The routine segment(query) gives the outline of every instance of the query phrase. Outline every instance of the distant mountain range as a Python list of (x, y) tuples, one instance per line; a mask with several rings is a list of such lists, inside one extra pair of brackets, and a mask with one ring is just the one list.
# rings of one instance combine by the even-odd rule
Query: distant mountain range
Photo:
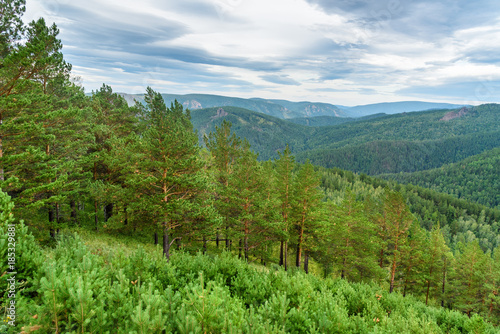
[[(454, 109), (462, 107), (462, 105), (413, 101), (414, 102), (399, 102), (372, 104), (352, 107), (338, 106), (329, 103), (311, 102), (295, 102), (284, 100), (253, 98), (248, 99), (216, 95), (200, 94), (174, 95), (176, 94), (162, 94), (167, 105), (176, 100), (191, 110), (216, 107), (225, 107), (230, 106), (242, 108), (262, 113), (282, 119), (305, 118), (324, 116), (339, 118), (344, 118), (349, 117), (353, 118), (382, 113), (389, 114), (437, 109)], [(143, 101), (143, 95), (139, 94), (133, 94), (119, 93), (126, 99), (129, 104), (133, 104), (134, 100)], [(325, 120), (327, 125), (337, 124), (335, 120)]]
[(444, 109), (456, 109), (465, 106), (470, 107), (470, 105), (463, 105), (443, 103), (439, 103), (415, 101), (406, 101), (402, 102), (392, 102), (382, 103), (363, 105), (352, 107), (338, 106), (343, 110), (351, 115), (351, 117), (358, 117), (380, 113), (391, 114), (404, 113), (402, 112), (422, 111)]

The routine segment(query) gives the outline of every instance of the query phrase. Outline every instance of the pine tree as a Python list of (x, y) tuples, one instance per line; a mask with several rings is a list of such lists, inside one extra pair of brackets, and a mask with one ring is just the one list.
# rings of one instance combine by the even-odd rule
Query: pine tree
[(307, 259), (312, 248), (313, 234), (316, 229), (319, 225), (320, 220), (318, 215), (323, 195), (319, 188), (320, 182), (319, 175), (315, 172), (312, 164), (308, 160), (299, 170), (297, 175), (295, 184), (293, 187), (294, 190), (291, 217), (290, 221), (295, 230), (296, 256), (296, 267), (300, 269), (303, 253), (305, 253), (305, 258)]
[[(231, 123), (224, 120), (220, 126), (216, 126), (215, 131), (204, 137), (205, 144), (213, 156), (213, 164), (217, 181), (216, 194), (216, 206), (217, 210), (222, 217), (225, 231), (225, 237), (226, 249), (229, 250), (231, 242), (231, 231), (233, 227), (233, 222), (235, 217), (234, 212), (235, 203), (232, 199), (235, 195), (234, 187), (230, 182), (231, 175), (237, 162), (241, 155), (242, 145), (241, 139), (231, 132)], [(216, 234), (216, 243), (218, 248), (220, 239), (219, 233)]]
[(47, 27), (43, 18), (30, 23), (26, 29), (25, 44), (16, 46), (3, 60), (3, 66), (0, 70), (4, 78), (0, 92), (2, 98), (0, 104), (1, 123), (0, 128), (0, 179), (6, 179), (3, 185), (7, 191), (15, 191), (17, 195), (15, 199), (19, 204), (35, 210), (44, 209), (48, 211), (48, 226), (53, 237), (55, 229), (59, 227), (61, 211), (61, 207), (71, 192), (76, 192), (78, 187), (73, 177), (80, 172), (75, 166), (75, 161), (81, 154), (81, 146), (76, 145), (78, 130), (85, 99), (82, 90), (69, 82), (69, 73), (71, 66), (64, 61), (61, 51), (62, 45), (57, 36), (59, 32), (56, 26)]
[(440, 296), (439, 287), (441, 286), (444, 267), (445, 267), (446, 255), (449, 250), (446, 244), (442, 233), (439, 224), (431, 230), (429, 248), (425, 255), (426, 275), (425, 274), (426, 288), (426, 304), (428, 303), (430, 290), (431, 287), (435, 287), (437, 296)]
[(263, 166), (257, 161), (257, 155), (250, 150), (250, 146), (246, 140), (243, 142), (243, 149), (232, 174), (231, 173), (230, 182), (233, 186), (236, 194), (233, 198), (235, 205), (233, 213), (237, 213), (234, 221), (234, 225), (236, 230), (235, 237), (240, 239), (245, 259), (248, 260), (250, 251), (261, 247), (274, 239), (275, 231), (276, 218), (272, 216), (272, 205), (266, 185), (266, 177)]
[(486, 290), (487, 288), (486, 307), (486, 311), (490, 320), (498, 326), (500, 323), (500, 247), (497, 247), (494, 251), (491, 260), (489, 263), (487, 276), (488, 280), (485, 285)]
[(386, 236), (391, 254), (390, 265), (390, 293), (393, 292), (395, 285), (395, 280), (397, 268), (401, 261), (401, 253), (405, 251), (407, 241), (408, 231), (414, 219), (415, 219), (409, 210), (402, 195), (396, 192), (387, 190), (385, 195), (383, 207), (384, 213), (383, 212), (384, 218), (383, 227), (385, 230)]
[(21, 36), (23, 29), (23, 23), (21, 18), (25, 11), (25, 0), (1, 0), (0, 3), (0, 70), (3, 66), (3, 60), (11, 51), (15, 47)]
[(278, 152), (280, 158), (275, 161), (276, 165), (277, 177), (276, 183), (278, 190), (278, 199), (281, 205), (281, 214), (283, 222), (284, 232), (285, 232), (284, 237), (280, 242), (280, 256), (279, 265), (284, 267), (287, 271), (288, 263), (287, 259), (289, 235), (289, 219), (292, 207), (291, 207), (293, 200), (292, 196), (294, 192), (292, 187), (294, 183), (293, 172), (292, 174), (295, 164), (295, 160), (291, 153), (288, 144), (283, 152)]
[(107, 222), (112, 215), (113, 211), (119, 209), (115, 206), (119, 196), (118, 194), (124, 185), (119, 169), (113, 169), (112, 165), (117, 153), (117, 146), (114, 145), (124, 139), (122, 144), (127, 146), (126, 137), (131, 134), (136, 128), (137, 121), (135, 115), (137, 110), (133, 108), (129, 108), (127, 103), (124, 98), (113, 92), (111, 87), (103, 84), (101, 88), (92, 94), (91, 101), (91, 112), (88, 123), (88, 132), (91, 137), (90, 143), (87, 154), (88, 159), (87, 164), (87, 169), (92, 171), (92, 189), (94, 200), (94, 223), (97, 230), (98, 226), (98, 213), (99, 201), (104, 203), (105, 207), (105, 216), (104, 221)]
[(360, 281), (364, 279), (374, 279), (380, 275), (380, 268), (377, 267), (376, 256), (375, 226), (370, 222), (365, 213), (365, 208), (363, 202), (357, 200), (355, 194), (352, 190), (347, 189), (344, 199), (340, 205), (333, 207), (328, 227), (328, 243), (331, 243), (333, 248), (332, 255), (334, 264), (340, 272), (342, 278), (356, 281)]
[(488, 271), (488, 264), (487, 257), (481, 249), (477, 240), (475, 240), (465, 245), (462, 244), (458, 245), (459, 253), (457, 257), (455, 272), (455, 276), (453, 280), (454, 302), (454, 307), (464, 312), (470, 317), (473, 312), (479, 312), (484, 304), (486, 293), (485, 284)]
[[(199, 211), (200, 206), (195, 197), (205, 189), (205, 179), (202, 174), (202, 163), (199, 157), (198, 141), (189, 119), (189, 112), (184, 112), (182, 105), (175, 101), (170, 108), (166, 107), (161, 95), (148, 87), (145, 96), (146, 105), (137, 105), (146, 128), (129, 147), (132, 154), (130, 163), (124, 172), (127, 176), (126, 184), (129, 190), (129, 202), (128, 207), (133, 211), (147, 211), (152, 219), (153, 225), (148, 228), (154, 230), (160, 227), (163, 231), (163, 250), (165, 257), (169, 260), (172, 233), (180, 226), (189, 222), (190, 213)], [(174, 240), (182, 236), (177, 236)]]
[(402, 255), (403, 278), (404, 280), (403, 294), (405, 297), (408, 292), (420, 293), (420, 288), (422, 277), (424, 270), (424, 256), (428, 250), (428, 243), (426, 231), (420, 227), (418, 220), (414, 220), (409, 230), (408, 239), (408, 246), (406, 250)]

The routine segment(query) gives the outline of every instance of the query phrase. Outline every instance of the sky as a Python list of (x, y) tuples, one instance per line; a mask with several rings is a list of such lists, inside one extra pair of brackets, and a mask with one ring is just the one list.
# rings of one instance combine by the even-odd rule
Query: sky
[(201, 93), (248, 98), (253, 97), (320, 102), (349, 106), (383, 102), (412, 101), (447, 102), (461, 104), (477, 104), (500, 101), (500, 7), (497, 0), (447, 0), (443, 1), (407, 0), (127, 0), (27, 0), (27, 9), (23, 19), (28, 22), (41, 17), (58, 26), (66, 60), (74, 66), (72, 72), (87, 93), (98, 89), (104, 83), (111, 86), (115, 92), (142, 94), (148, 86), (163, 93), (178, 94)]

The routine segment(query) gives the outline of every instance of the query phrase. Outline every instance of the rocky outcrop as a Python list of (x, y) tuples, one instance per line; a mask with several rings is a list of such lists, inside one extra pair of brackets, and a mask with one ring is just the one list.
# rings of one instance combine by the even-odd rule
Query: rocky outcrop
[(443, 118), (440, 119), (440, 121), (450, 121), (450, 120), (462, 117), (468, 114), (469, 114), (470, 110), (468, 108), (464, 107), (457, 111), (452, 111), (445, 114)]
[(222, 108), (218, 108), (217, 111), (216, 115), (212, 116), (211, 119), (214, 119), (226, 116), (229, 114)]
[(188, 100), (183, 103), (183, 107), (185, 108), (194, 110), (195, 109), (200, 109), (202, 108), (202, 104), (199, 102), (195, 100)]

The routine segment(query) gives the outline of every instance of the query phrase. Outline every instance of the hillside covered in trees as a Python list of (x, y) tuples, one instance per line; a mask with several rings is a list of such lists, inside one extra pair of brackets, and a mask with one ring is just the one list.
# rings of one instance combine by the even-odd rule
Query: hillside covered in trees
[(466, 158), (500, 146), (500, 105), (491, 104), (468, 108), (460, 117), (447, 120), (445, 116), (450, 114), (450, 110), (438, 110), (392, 115), (377, 115), (356, 119), (345, 119), (341, 124), (326, 126), (305, 126), (316, 120), (321, 124), (323, 117), (314, 117), (309, 119), (285, 120), (243, 109), (228, 107), (203, 109), (192, 111), (193, 126), (199, 131), (200, 136), (211, 131), (225, 119), (231, 121), (236, 134), (247, 139), (262, 160), (277, 157), (277, 150), (283, 150), (287, 143), (297, 156), (298, 161), (304, 162), (308, 159), (315, 164), (331, 168), (335, 167), (372, 175), (387, 173), (412, 172), (440, 167), (445, 164), (457, 162)]
[[(161, 94), (148, 86), (143, 101), (131, 106), (106, 84), (89, 96), (70, 80), (71, 65), (65, 63), (56, 25), (48, 27), (42, 18), (24, 26), (20, 20), (25, 4), (20, 0), (4, 8), (0, 73), (0, 254), (1, 307), (6, 320), (0, 326), (4, 332), (76, 333), (99, 332), (108, 333), (276, 333), (463, 332), (496, 333), (500, 323), (500, 211), (415, 186), (400, 184), (342, 170), (316, 167), (308, 161), (296, 163), (291, 144), (276, 148), (276, 158), (260, 161), (248, 140), (235, 134), (228, 110), (216, 108), (196, 117), (176, 101), (167, 106)], [(329, 143), (322, 149), (341, 148), (348, 136), (353, 143), (382, 139), (441, 139), (496, 131), (494, 104), (476, 107), (454, 123), (438, 122), (444, 111), (391, 116), (363, 122), (349, 123), (342, 127), (308, 128), (303, 144)], [(296, 124), (275, 122), (270, 118), (231, 108), (237, 122), (259, 123), (262, 133), (270, 133), (272, 127), (289, 127), (282, 135), (302, 126)], [(192, 124), (208, 124), (200, 139)]]
[(392, 179), (402, 183), (409, 183), (436, 190), (437, 191), (451, 194), (457, 197), (473, 201), (494, 208), (500, 209), (500, 149), (499, 147), (468, 158), (456, 163), (443, 166), (437, 169), (410, 173), (404, 173), (381, 175), (381, 177), (388, 179)]

